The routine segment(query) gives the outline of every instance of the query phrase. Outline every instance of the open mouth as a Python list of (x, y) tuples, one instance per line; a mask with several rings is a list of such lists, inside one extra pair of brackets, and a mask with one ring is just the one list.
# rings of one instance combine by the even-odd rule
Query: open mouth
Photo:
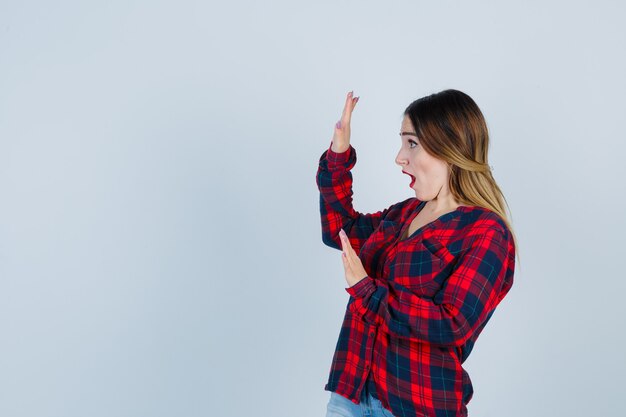
[(411, 178), (410, 187), (412, 187), (415, 181), (415, 177), (412, 175), (408, 173), (403, 171), (403, 173), (404, 173), (410, 176)]

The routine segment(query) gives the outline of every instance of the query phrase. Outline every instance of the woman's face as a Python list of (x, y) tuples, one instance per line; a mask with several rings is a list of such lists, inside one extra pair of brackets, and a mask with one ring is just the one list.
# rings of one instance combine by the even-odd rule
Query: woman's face
[(449, 174), (447, 163), (427, 153), (425, 149), (422, 147), (408, 116), (404, 116), (401, 128), (401, 146), (396, 158), (395, 162), (400, 165), (403, 171), (412, 177), (410, 187), (415, 191), (417, 199), (421, 201), (428, 201), (438, 196), (440, 192), (447, 195), (448, 179)]

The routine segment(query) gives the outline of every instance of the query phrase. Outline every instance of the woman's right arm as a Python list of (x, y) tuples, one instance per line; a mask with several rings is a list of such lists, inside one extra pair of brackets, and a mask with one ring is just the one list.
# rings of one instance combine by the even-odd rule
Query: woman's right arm
[(352, 248), (359, 254), (360, 248), (378, 226), (380, 222), (393, 206), (372, 214), (365, 214), (357, 212), (353, 207), (352, 193), (352, 175), (350, 171), (356, 163), (356, 152), (352, 145), (344, 152), (339, 153), (332, 151), (332, 145), (320, 156), (316, 180), (317, 185), (320, 192), (320, 208), (322, 231), (322, 239), (325, 244), (338, 250), (342, 250), (341, 243), (338, 233), (343, 228), (349, 238)]
[(341, 117), (335, 127), (330, 147), (320, 157), (316, 180), (317, 185), (320, 192), (320, 209), (322, 228), (322, 239), (325, 244), (342, 251), (341, 242), (338, 233), (343, 228), (347, 235), (354, 250), (359, 254), (361, 246), (369, 237), (390, 208), (371, 214), (363, 214), (355, 211), (352, 205), (352, 175), (350, 171), (356, 163), (356, 152), (350, 143), (350, 131), (351, 115), (360, 97), (353, 97), (353, 92), (348, 92)]

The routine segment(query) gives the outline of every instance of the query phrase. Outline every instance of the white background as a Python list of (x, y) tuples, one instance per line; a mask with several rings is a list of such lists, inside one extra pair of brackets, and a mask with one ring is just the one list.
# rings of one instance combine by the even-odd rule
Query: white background
[(625, 364), (624, 336), (624, 150), (626, 8), (621, 1), (433, 1), (216, 2), (215, 1), (1, 1), (0, 9), (0, 415), (9, 417), (212, 416), (323, 417), (330, 392), (323, 391), (348, 297), (340, 252), (322, 244), (316, 172), (319, 157), (328, 147), (348, 90), (361, 97), (352, 119), (352, 143), (359, 155), (354, 174), (354, 205), (360, 212), (374, 212), (415, 195), (395, 161), (403, 109), (416, 98), (453, 87), (474, 98), (486, 117), (491, 136), (490, 164), (510, 206), (520, 256), (513, 287), (490, 321), (465, 364), (475, 386), (469, 416), (609, 416), (622, 412)]

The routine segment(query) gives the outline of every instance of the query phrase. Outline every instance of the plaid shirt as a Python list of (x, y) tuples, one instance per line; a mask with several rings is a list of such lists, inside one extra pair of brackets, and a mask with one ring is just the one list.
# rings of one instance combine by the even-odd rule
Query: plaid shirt
[(469, 375), (461, 365), (468, 357), (480, 333), (513, 283), (515, 251), (511, 233), (497, 214), (485, 208), (462, 206), (421, 227), (405, 239), (399, 239), (425, 203), (412, 197), (373, 214), (358, 213), (352, 206), (352, 169), (356, 162), (356, 151), (351, 145), (346, 152), (336, 153), (329, 147), (320, 158), (316, 180), (320, 193), (320, 207), (323, 243), (341, 251), (338, 233), (341, 228), (346, 232), (368, 275), (346, 291), (350, 294), (325, 390), (336, 392), (358, 404), (365, 383), (371, 383), (380, 402), (397, 417), (434, 416), (467, 416), (467, 404), (473, 396), (473, 388)]

